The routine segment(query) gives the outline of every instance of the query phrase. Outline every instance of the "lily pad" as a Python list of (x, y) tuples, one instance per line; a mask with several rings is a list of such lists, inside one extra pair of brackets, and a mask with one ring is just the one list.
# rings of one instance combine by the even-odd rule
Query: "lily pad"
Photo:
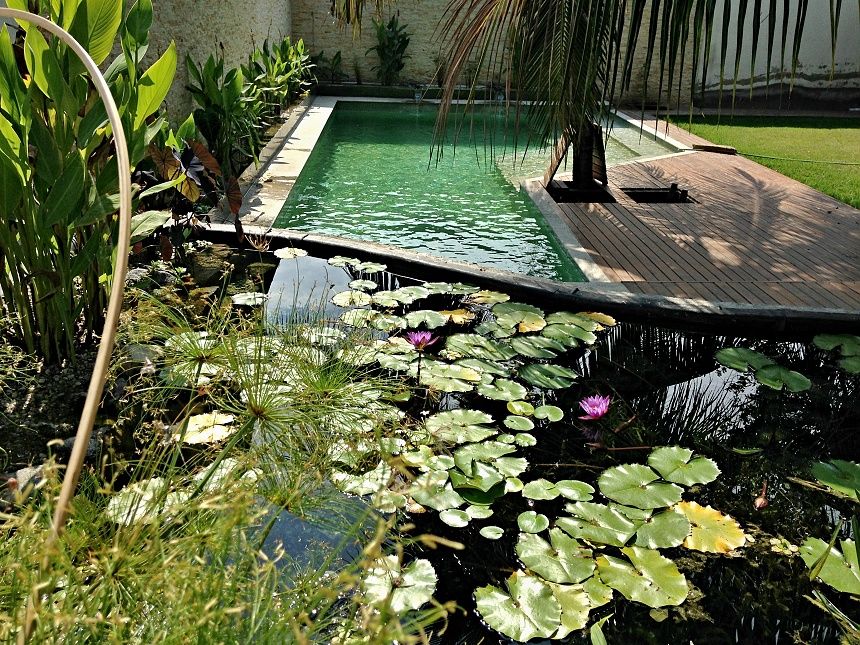
[(527, 511), (518, 515), (517, 519), (517, 523), (521, 531), (528, 533), (539, 533), (549, 528), (549, 519), (545, 515), (537, 513), (533, 511)]
[(381, 290), (383, 291), (378, 291), (372, 295), (372, 303), (376, 306), (389, 309), (398, 307), (401, 303), (393, 291), (387, 290)]
[(168, 483), (162, 478), (158, 477), (151, 479), (132, 483), (111, 497), (105, 512), (107, 517), (118, 524), (129, 525), (136, 523), (152, 523), (160, 515), (170, 514), (173, 510), (178, 511), (187, 499), (188, 495), (182, 492), (166, 493)]
[(388, 603), (392, 611), (397, 613), (418, 609), (431, 599), (436, 587), (437, 576), (430, 562), (424, 559), (417, 559), (402, 568), (397, 556), (390, 555), (381, 557), (368, 572), (363, 584), (366, 599), (370, 604), (383, 605)]
[(468, 295), (464, 300), (464, 302), (486, 305), (492, 305), (509, 301), (510, 297), (509, 295), (501, 292), (486, 290), (481, 290)]
[(376, 493), (386, 488), (393, 474), (393, 469), (382, 460), (373, 470), (364, 473), (360, 475), (355, 475), (340, 471), (333, 472), (331, 476), (331, 480), (338, 489), (346, 493), (357, 495), (368, 495)]
[(504, 478), (496, 469), (489, 465), (476, 460), (471, 466), (469, 475), (465, 474), (457, 469), (450, 469), (449, 475), (453, 487), (461, 493), (465, 489), (475, 489), (484, 492), (488, 492), (498, 484), (503, 482)]
[[(483, 442), (464, 445), (453, 452), (456, 465), (465, 475), (470, 477), (474, 475), (474, 466), (475, 462), (492, 463), (495, 467), (498, 459), (504, 456), (516, 451), (516, 448), (510, 445), (494, 441), (483, 441)], [(504, 473), (507, 476), (512, 476)]]
[(522, 491), (522, 495), (528, 499), (541, 500), (551, 500), (556, 498), (561, 494), (554, 483), (542, 478), (532, 481), (525, 484)]
[(526, 388), (517, 382), (506, 379), (499, 378), (489, 384), (483, 383), (477, 387), (478, 393), (487, 398), (495, 400), (506, 401), (512, 401), (522, 399), (527, 393)]
[(592, 486), (584, 482), (576, 480), (559, 480), (555, 485), (560, 494), (567, 499), (573, 501), (589, 501), (593, 498), (593, 494), (595, 490)]
[(233, 295), (231, 298), (232, 303), (237, 306), (252, 307), (260, 306), (266, 302), (269, 297), (267, 294), (256, 292), (244, 292)]
[(425, 282), (422, 286), (427, 289), (430, 295), (447, 294), (452, 293), (452, 286), (450, 283), (442, 282)]
[(236, 432), (238, 428), (230, 427), (235, 419), (234, 415), (217, 412), (213, 412), (190, 416), (188, 419), (184, 434), (180, 425), (171, 437), (176, 441), (181, 441), (186, 444), (194, 445), (199, 444), (208, 444), (221, 442)]
[(426, 430), (440, 441), (457, 444), (471, 442), (479, 442), (498, 433), (497, 429), (487, 426), (493, 422), (493, 418), (488, 414), (476, 410), (458, 409), (438, 413), (428, 418), (425, 423)]
[(531, 416), (534, 412), (534, 408), (530, 402), (520, 400), (518, 401), (511, 401), (507, 403), (506, 407), (511, 414), (521, 416)]
[[(435, 361), (426, 360), (421, 362), (420, 377), (420, 382), (433, 389), (444, 392), (466, 392), (472, 390), (475, 383), (481, 381), (481, 376), (477, 371), (467, 367)], [(418, 369), (417, 363), (409, 367), (417, 373)]]
[(465, 504), (466, 500), (458, 493), (453, 488), (448, 481), (448, 473), (443, 471), (431, 471), (421, 475), (413, 482), (408, 491), (409, 495), (417, 502), (422, 505), (440, 511), (459, 507)]
[(559, 353), (564, 353), (567, 349), (565, 345), (555, 340), (541, 336), (529, 335), (531, 336), (521, 336), (513, 338), (509, 341), (510, 346), (519, 354), (530, 358), (541, 359), (549, 359), (557, 357)]
[(534, 638), (548, 638), (559, 628), (561, 617), (561, 608), (548, 584), (535, 577), (517, 571), (506, 582), (508, 593), (490, 584), (475, 591), (476, 608), (486, 623), (493, 629), (517, 641), (528, 641)]
[(860, 356), (851, 356), (849, 357), (842, 358), (839, 362), (840, 367), (850, 374), (860, 374)]
[(500, 339), (511, 337), (517, 333), (515, 328), (510, 328), (501, 326), (495, 321), (486, 321), (475, 327), (475, 332), (485, 336), (492, 336), (493, 338)]
[(383, 272), (387, 269), (387, 265), (379, 263), (371, 262), (361, 262), (352, 264), (353, 268), (357, 271), (368, 274), (375, 273)]
[(515, 357), (517, 352), (510, 347), (476, 334), (455, 334), (447, 338), (446, 345), (447, 350), (460, 356), (482, 359), (488, 361), (503, 361)]
[(558, 342), (569, 348), (577, 347), (581, 341), (589, 345), (596, 343), (597, 337), (594, 333), (576, 325), (570, 324), (552, 324), (544, 328), (541, 332), (541, 336)]
[(567, 504), (565, 510), (574, 516), (557, 518), (556, 524), (573, 537), (587, 540), (594, 543), (605, 544), (615, 546), (624, 546), (633, 536), (641, 524), (635, 522), (617, 510), (607, 505), (585, 502), (577, 502), (573, 504)]
[(399, 316), (380, 313), (371, 320), (371, 325), (372, 327), (381, 331), (390, 332), (400, 329), (404, 329), (408, 326), (405, 318)]
[(741, 347), (734, 347), (718, 350), (715, 355), (716, 360), (721, 364), (732, 369), (744, 372), (750, 368), (757, 370), (768, 365), (774, 364), (774, 361), (765, 355), (750, 349)]
[(327, 260), (328, 264), (332, 266), (339, 267), (354, 266), (361, 263), (360, 259), (338, 255), (332, 257)]
[(829, 351), (839, 347), (842, 357), (853, 357), (860, 356), (860, 336), (845, 334), (836, 335), (832, 334), (818, 334), (813, 339), (813, 343), (818, 347)]
[(598, 485), (602, 493), (607, 497), (621, 504), (643, 509), (651, 509), (671, 506), (681, 500), (683, 490), (675, 484), (656, 481), (660, 478), (652, 469), (647, 466), (639, 464), (625, 464), (604, 470), (598, 478)]
[(755, 377), (758, 382), (773, 389), (780, 390), (784, 387), (791, 392), (799, 392), (808, 390), (811, 386), (811, 381), (804, 375), (796, 371), (778, 365), (772, 364), (760, 368), (755, 371)]
[(552, 324), (567, 324), (576, 326), (588, 332), (592, 332), (600, 329), (601, 325), (598, 321), (585, 315), (567, 312), (555, 312), (546, 317), (547, 323)]
[(595, 572), (595, 565), (591, 550), (586, 548), (573, 538), (569, 537), (559, 528), (550, 529), (550, 543), (538, 535), (529, 533), (521, 533), (515, 548), (517, 555), (525, 567), (549, 581), (561, 584), (578, 583), (590, 577)]
[(455, 361), (455, 364), (472, 368), (483, 374), (493, 375), (506, 377), (510, 374), (511, 370), (505, 367), (501, 363), (475, 358), (463, 358)]
[(562, 409), (556, 406), (550, 405), (542, 405), (534, 409), (534, 415), (536, 419), (543, 420), (545, 419), (551, 422), (557, 422), (562, 420), (564, 416), (564, 413)]
[(347, 290), (334, 295), (331, 300), (332, 303), (340, 307), (362, 307), (370, 305), (372, 302), (372, 297), (368, 294), (362, 291), (352, 290)]
[(705, 552), (718, 553), (727, 553), (744, 545), (747, 537), (738, 523), (729, 516), (723, 514), (709, 506), (703, 508), (698, 502), (679, 502), (674, 508), (675, 511), (683, 514), (691, 524), (692, 528), (690, 535), (684, 540), (684, 546), (691, 549)]
[(303, 249), (291, 247), (284, 247), (273, 252), (276, 258), (283, 259), (294, 259), (307, 256), (308, 252)]
[(368, 309), (352, 309), (341, 314), (340, 321), (347, 325), (358, 328), (367, 328), (375, 317), (379, 315), (378, 312)]
[(528, 433), (519, 433), (514, 436), (514, 442), (517, 446), (524, 447), (529, 447), (533, 446), (537, 444), (537, 439), (532, 435)]
[(479, 530), (479, 534), (483, 537), (490, 540), (498, 540), (503, 536), (504, 532), (502, 528), (493, 525), (489, 525), (484, 527)]
[(618, 591), (627, 598), (654, 608), (680, 604), (686, 599), (689, 589), (685, 578), (673, 562), (655, 550), (634, 546), (621, 549), (630, 562), (610, 556), (601, 556), (596, 559), (600, 578), (607, 585)]
[(543, 316), (543, 311), (534, 306), (521, 303), (516, 303), (506, 302), (495, 305), (492, 310), (498, 325), (509, 328), (516, 328), (519, 332), (524, 333), (535, 331), (539, 331), (546, 326), (546, 322)]
[(422, 286), (416, 285), (399, 288), (393, 292), (398, 301), (404, 304), (411, 304), (417, 300), (425, 298), (430, 295), (429, 290)]
[(437, 312), (446, 317), (447, 320), (456, 325), (466, 325), (476, 318), (475, 313), (465, 309), (457, 309), (455, 310), (441, 310)]
[(678, 446), (657, 448), (648, 456), (648, 464), (662, 476), (667, 481), (687, 486), (710, 483), (716, 479), (720, 472), (715, 462), (709, 458), (703, 457), (692, 458), (694, 451)]
[(505, 456), (498, 459), (493, 462), (494, 467), (501, 473), (508, 478), (516, 478), (528, 468), (528, 461), (522, 457), (509, 457)]
[(506, 427), (521, 432), (526, 432), (532, 430), (534, 427), (534, 423), (529, 419), (527, 417), (515, 415), (510, 415), (505, 418), (503, 422)]
[(409, 327), (414, 328), (424, 325), (428, 329), (435, 329), (444, 326), (447, 322), (448, 318), (437, 312), (432, 310), (418, 310), (406, 314), (405, 317)]
[(494, 514), (493, 510), (487, 506), (481, 505), (470, 505), (464, 510), (470, 519), (486, 519), (490, 517)]
[(439, 513), (439, 519), (446, 524), (455, 528), (459, 528), (466, 527), (469, 523), (471, 519), (466, 512), (458, 509), (448, 509)]
[(570, 585), (550, 584), (552, 591), (562, 610), (560, 626), (553, 639), (562, 639), (575, 631), (582, 629), (587, 625), (590, 611), (592, 607), (589, 595), (582, 585)]
[(466, 295), (480, 291), (480, 288), (476, 286), (458, 282), (451, 285), (451, 293), (457, 295)]
[(518, 376), (535, 386), (547, 389), (561, 389), (569, 387), (578, 376), (575, 372), (562, 366), (546, 364), (532, 364), (522, 367), (518, 372)]
[[(860, 568), (855, 540), (842, 540), (840, 544), (842, 548), (841, 553), (835, 546), (830, 549), (828, 555), (817, 577), (838, 591), (856, 596), (860, 594)], [(829, 544), (818, 538), (807, 538), (800, 548), (800, 554), (806, 565), (812, 569), (828, 548)]]
[(690, 534), (691, 530), (690, 522), (682, 514), (669, 510), (654, 515), (644, 520), (643, 524), (637, 529), (635, 545), (652, 549), (668, 548), (680, 546)]
[(860, 464), (843, 460), (832, 460), (828, 462), (820, 462), (813, 465), (811, 470), (813, 475), (820, 483), (848, 496), (856, 500), (860, 489)]
[(348, 285), (350, 289), (355, 290), (367, 291), (371, 291), (377, 288), (377, 283), (371, 280), (361, 279), (350, 281)]

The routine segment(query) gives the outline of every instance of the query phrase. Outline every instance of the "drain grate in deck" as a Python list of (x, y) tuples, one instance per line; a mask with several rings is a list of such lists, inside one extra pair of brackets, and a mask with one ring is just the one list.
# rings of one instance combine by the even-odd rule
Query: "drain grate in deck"
[(669, 188), (620, 188), (624, 193), (638, 203), (699, 203), (690, 196), (688, 190), (684, 189), (679, 189), (678, 184), (673, 183)]

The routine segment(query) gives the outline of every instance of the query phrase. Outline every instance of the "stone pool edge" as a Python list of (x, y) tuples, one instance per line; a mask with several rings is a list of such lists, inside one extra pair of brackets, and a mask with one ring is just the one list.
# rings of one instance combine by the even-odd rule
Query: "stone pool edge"
[[(377, 243), (293, 230), (248, 226), (245, 233), (266, 238), (271, 241), (271, 251), (286, 246), (298, 246), (318, 257), (330, 257), (336, 255), (359, 255), (361, 259), (386, 263), (393, 272), (435, 280), (473, 282), (482, 287), (503, 291), (514, 297), (522, 297), (544, 305), (598, 310), (617, 317), (667, 326), (682, 326), (737, 336), (752, 333), (776, 334), (839, 333), (855, 330), (860, 312), (828, 308), (741, 304), (642, 294), (620, 291), (607, 284), (560, 282), (448, 259)], [(203, 235), (208, 239), (227, 244), (236, 244), (236, 232), (233, 224), (212, 224)], [(732, 324), (743, 325), (733, 330)]]

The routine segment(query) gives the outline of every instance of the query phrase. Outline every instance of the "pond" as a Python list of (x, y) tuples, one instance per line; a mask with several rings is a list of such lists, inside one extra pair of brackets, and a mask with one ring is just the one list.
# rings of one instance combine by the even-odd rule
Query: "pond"
[[(343, 256), (325, 260), (302, 257), (281, 261), (270, 290), (269, 318), (306, 319), (312, 310), (367, 332), (366, 346), (356, 345), (351, 360), (420, 385), (411, 399), (398, 405), (418, 427), (407, 436), (397, 463), (418, 479), (410, 483), (395, 475), (379, 477), (385, 464), (370, 458), (374, 471), (343, 467), (338, 483), (347, 492), (364, 494), (385, 512), (401, 506), (414, 535), (429, 533), (464, 545), (464, 550), (414, 548), (415, 562), (431, 563), (437, 578), (435, 599), (456, 601), (460, 608), (436, 643), (512, 642), (520, 634), (547, 638), (559, 625), (558, 610), (518, 612), (517, 606), (561, 605), (566, 643), (589, 642), (581, 628), (607, 616), (602, 630), (610, 643), (840, 642), (837, 625), (808, 599), (817, 588), (857, 620), (856, 602), (809, 578), (802, 545), (811, 536), (828, 542), (839, 518), (857, 511), (852, 502), (803, 485), (814, 464), (835, 459), (859, 460), (856, 433), (860, 420), (857, 365), (813, 338), (747, 338), (658, 327), (591, 313), (553, 312), (469, 285), (429, 282), (385, 271), (386, 266)], [(656, 588), (641, 595), (624, 585), (630, 559)], [(590, 396), (610, 397), (605, 413), (586, 420), (579, 401)], [(673, 575), (663, 578), (642, 562), (643, 552), (658, 553)], [(660, 522), (682, 523), (680, 538), (668, 539)], [(745, 357), (755, 364), (744, 372), (721, 364), (733, 364)], [(426, 330), (423, 349), (409, 329)], [(637, 498), (641, 489), (666, 499)], [(661, 536), (642, 537), (653, 526)], [(689, 479), (671, 472), (688, 468)], [(652, 599), (651, 606), (629, 597)], [(374, 483), (385, 482), (374, 496)], [(579, 565), (586, 573), (570, 574)]]

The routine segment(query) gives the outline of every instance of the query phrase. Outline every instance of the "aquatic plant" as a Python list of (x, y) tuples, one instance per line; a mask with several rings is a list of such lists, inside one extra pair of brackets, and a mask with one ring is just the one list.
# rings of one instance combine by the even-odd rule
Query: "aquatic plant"
[(586, 414), (577, 418), (583, 420), (595, 420), (601, 418), (608, 412), (611, 401), (611, 396), (594, 395), (585, 398), (580, 401), (580, 406)]

